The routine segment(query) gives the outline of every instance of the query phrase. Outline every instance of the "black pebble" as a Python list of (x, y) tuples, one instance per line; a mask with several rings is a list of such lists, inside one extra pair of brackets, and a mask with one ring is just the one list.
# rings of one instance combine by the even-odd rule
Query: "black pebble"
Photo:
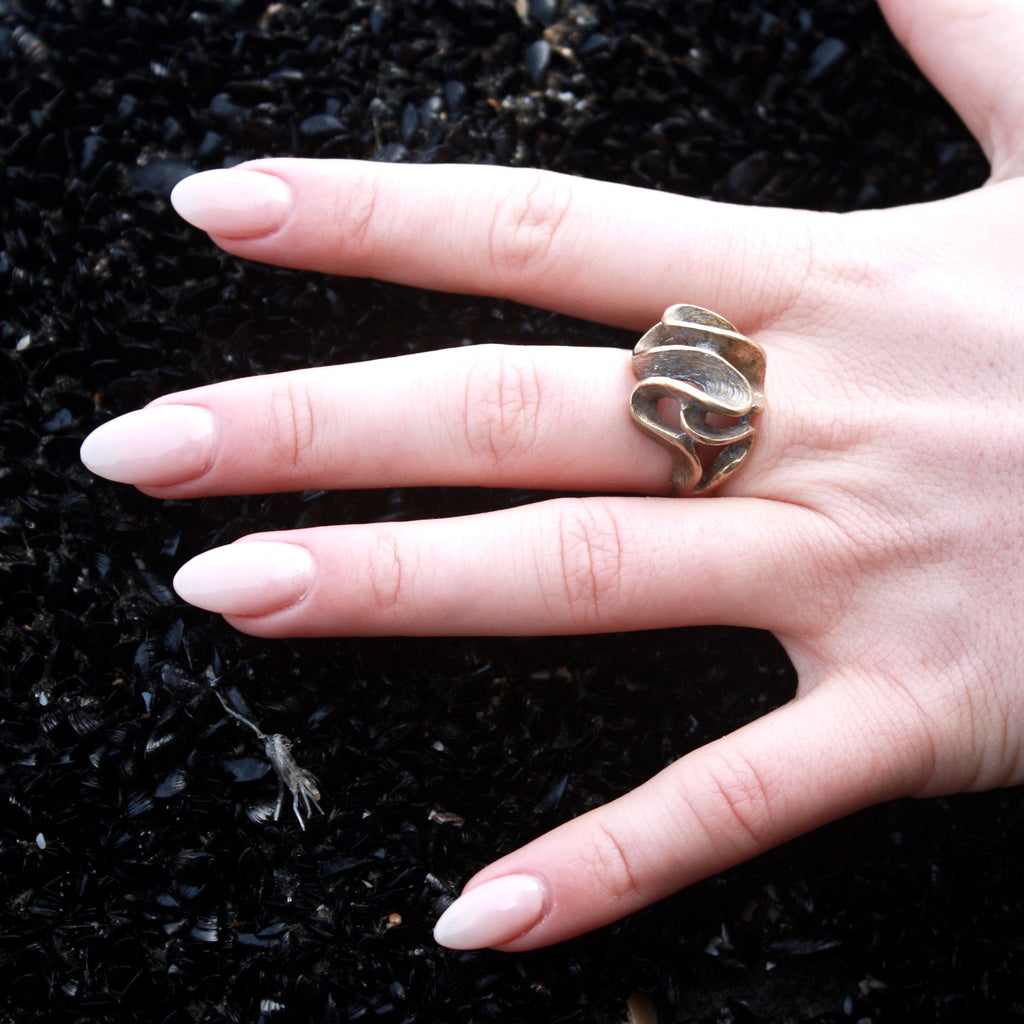
[(308, 139), (322, 139), (338, 133), (344, 128), (344, 124), (338, 118), (328, 114), (316, 114), (303, 119), (299, 125), (299, 132)]
[(831, 72), (844, 57), (847, 51), (847, 46), (841, 39), (830, 37), (823, 40), (812, 53), (809, 67), (804, 76), (804, 81), (808, 84), (814, 84)]
[(548, 25), (554, 21), (558, 14), (559, 4), (559, 0), (529, 0), (529, 10), (532, 17), (538, 20), (541, 24)]
[(549, 66), (552, 49), (547, 40), (539, 39), (530, 44), (526, 52), (525, 62), (528, 73), (532, 82), (538, 86), (542, 84)]

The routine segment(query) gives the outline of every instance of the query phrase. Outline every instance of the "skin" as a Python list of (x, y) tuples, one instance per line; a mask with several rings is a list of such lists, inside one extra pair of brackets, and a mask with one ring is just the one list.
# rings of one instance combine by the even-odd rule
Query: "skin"
[[(249, 166), (287, 181), (296, 206), (281, 228), (263, 237), (212, 239), (246, 259), (513, 299), (643, 332), (676, 300), (713, 308), (767, 349), (767, 408), (751, 458), (715, 498), (669, 498), (670, 458), (630, 422), (625, 402), (633, 381), (627, 352), (481, 347), (215, 385), (159, 400), (207, 407), (218, 423), (217, 456), (199, 477), (146, 492), (168, 498), (292, 489), (431, 484), (561, 488), (595, 494), (452, 521), (343, 526), (260, 536), (304, 545), (314, 555), (317, 577), (301, 601), (269, 615), (227, 620), (255, 635), (565, 633), (722, 623), (772, 629), (799, 672), (798, 694), (788, 705), (684, 757), (636, 790), (549, 833), (483, 869), (466, 887), (512, 872), (542, 877), (552, 898), (541, 923), (501, 948), (517, 950), (542, 946), (597, 927), (814, 827), (880, 800), (1009, 786), (1024, 781), (1024, 582), (1020, 553), (1024, 535), (1024, 398), (1016, 387), (1024, 351), (1024, 181), (1024, 7), (1009, 0), (887, 0), (882, 5), (895, 33), (962, 116), (990, 159), (993, 177), (980, 190), (933, 204), (849, 215), (739, 208), (533, 171), (279, 160)], [(418, 409), (397, 438), (369, 396), (385, 372), (394, 406)]]

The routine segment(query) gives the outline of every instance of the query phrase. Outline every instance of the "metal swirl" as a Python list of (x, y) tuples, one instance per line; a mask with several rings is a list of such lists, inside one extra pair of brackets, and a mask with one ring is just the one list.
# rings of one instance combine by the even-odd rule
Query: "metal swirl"
[[(739, 468), (751, 449), (756, 429), (751, 419), (764, 410), (765, 353), (762, 347), (737, 331), (729, 321), (701, 307), (679, 304), (667, 309), (661, 321), (640, 338), (633, 351), (633, 369), (638, 381), (631, 394), (630, 409), (637, 426), (671, 451), (674, 460), (673, 485), (676, 495), (705, 494), (721, 484)], [(658, 406), (667, 398), (678, 405), (679, 427), (666, 422)]]

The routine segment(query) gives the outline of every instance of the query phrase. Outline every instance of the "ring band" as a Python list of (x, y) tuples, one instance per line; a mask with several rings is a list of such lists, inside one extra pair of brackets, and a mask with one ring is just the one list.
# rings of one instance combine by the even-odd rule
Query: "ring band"
[[(674, 459), (673, 487), (677, 496), (708, 493), (735, 473), (750, 452), (756, 431), (752, 418), (764, 410), (765, 349), (737, 331), (729, 321), (701, 307), (678, 303), (666, 310), (661, 321), (642, 336), (633, 351), (633, 370), (638, 381), (631, 394), (630, 409), (637, 426), (671, 451)], [(668, 398), (679, 407), (679, 427), (666, 424), (658, 405)]]

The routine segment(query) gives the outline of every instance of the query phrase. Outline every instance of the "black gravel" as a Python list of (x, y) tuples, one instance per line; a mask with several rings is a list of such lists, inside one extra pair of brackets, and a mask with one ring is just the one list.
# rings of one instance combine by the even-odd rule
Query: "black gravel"
[[(663, 1022), (1024, 1022), (1024, 883), (1019, 869), (1024, 817), (1020, 791), (884, 806), (854, 816), (592, 935), (529, 955), (443, 952), (429, 938), (435, 916), (474, 869), (532, 836), (633, 786), (687, 750), (785, 701), (795, 681), (779, 646), (766, 635), (714, 628), (579, 639), (258, 641), (178, 602), (168, 581), (186, 557), (259, 528), (442, 515), (531, 500), (535, 495), (450, 490), (299, 494), (160, 503), (91, 477), (76, 461), (81, 437), (100, 423), (168, 391), (212, 380), (478, 341), (632, 343), (621, 334), (515, 305), (251, 265), (221, 254), (171, 212), (166, 193), (183, 174), (267, 154), (534, 165), (730, 201), (846, 210), (937, 198), (980, 183), (986, 168), (963, 128), (895, 46), (872, 3), (423, 0), (359, 2), (4, 0), (0, 4), (0, 278), (4, 291), (0, 353), (0, 603), (0, 744), (0, 1018), (15, 1021), (241, 1021), (608, 1022), (624, 1021), (630, 993), (648, 992)], [(270, 819), (276, 788), (256, 736), (226, 714), (209, 689), (210, 678), (266, 731), (291, 735), (299, 763), (320, 777), (324, 812), (303, 831), (289, 814)]]

